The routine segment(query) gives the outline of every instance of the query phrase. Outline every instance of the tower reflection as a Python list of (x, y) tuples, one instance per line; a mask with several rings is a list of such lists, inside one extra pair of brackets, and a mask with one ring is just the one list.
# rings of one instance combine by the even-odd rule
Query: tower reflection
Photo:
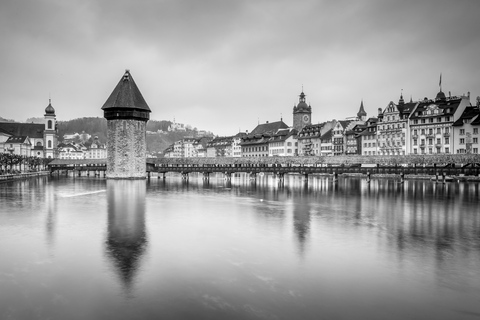
[(145, 180), (107, 180), (107, 187), (108, 211), (108, 228), (106, 244), (106, 254), (113, 265), (128, 295), (130, 293), (134, 278), (140, 266), (141, 260), (145, 252), (147, 244), (147, 239), (145, 227), (145, 206), (146, 184)]

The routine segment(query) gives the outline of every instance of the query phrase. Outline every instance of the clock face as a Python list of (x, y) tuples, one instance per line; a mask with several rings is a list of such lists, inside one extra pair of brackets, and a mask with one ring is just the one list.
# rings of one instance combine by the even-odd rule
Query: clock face
[(309, 121), (309, 115), (303, 115), (303, 122), (305, 122), (305, 123)]

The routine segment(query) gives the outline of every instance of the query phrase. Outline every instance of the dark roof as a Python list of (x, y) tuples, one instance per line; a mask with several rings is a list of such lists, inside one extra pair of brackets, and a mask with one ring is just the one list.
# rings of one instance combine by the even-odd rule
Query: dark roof
[[(440, 114), (427, 115), (423, 115), (422, 112), (428, 109), (429, 105), (435, 105), (444, 112), (440, 116), (450, 115), (454, 115), (455, 112), (460, 105), (462, 98), (453, 97), (446, 100), (439, 100), (435, 101), (426, 99), (417, 103), (418, 104), (416, 108), (410, 117), (413, 119), (427, 116), (428, 117), (436, 117)], [(420, 112), (420, 115), (417, 115), (417, 112)], [(449, 109), (449, 112), (446, 111)]]
[(327, 140), (332, 138), (333, 130), (334, 129), (331, 129), (329, 130), (323, 134), (320, 138), (320, 140)]
[(43, 135), (45, 126), (43, 124), (27, 123), (2, 122), (0, 125), (0, 130), (8, 134), (15, 136), (27, 136), (31, 138), (42, 138), (43, 140)]
[(458, 120), (453, 123), (453, 126), (462, 126), (465, 122), (465, 120), (469, 120), (480, 114), (480, 110), (476, 107), (471, 106), (467, 106), (462, 114)]
[(25, 141), (29, 138), (26, 136), (12, 136), (8, 138), (5, 143), (25, 143)]
[(480, 125), (480, 115), (478, 115), (471, 123), (471, 125)]
[(253, 136), (253, 135), (270, 133), (271, 134), (275, 133), (280, 129), (286, 129), (289, 127), (282, 121), (279, 121), (275, 122), (268, 123), (270, 122), (268, 122), (264, 124), (260, 124), (247, 136)]
[(124, 74), (115, 88), (105, 103), (102, 107), (102, 110), (113, 109), (136, 109), (151, 112), (151, 111), (143, 97), (134, 80), (129, 71), (130, 70), (126, 70), (125, 74)]

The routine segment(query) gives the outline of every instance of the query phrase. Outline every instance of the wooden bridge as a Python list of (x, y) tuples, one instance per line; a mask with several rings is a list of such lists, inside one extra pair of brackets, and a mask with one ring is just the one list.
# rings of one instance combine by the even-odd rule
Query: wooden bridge
[[(146, 165), (148, 178), (153, 172), (165, 178), (166, 173), (173, 172), (181, 174), (183, 179), (188, 179), (190, 173), (201, 173), (205, 179), (209, 179), (211, 173), (223, 173), (226, 179), (231, 179), (233, 173), (247, 173), (253, 180), (260, 174), (272, 174), (283, 180), (286, 174), (304, 175), (306, 179), (310, 175), (331, 175), (335, 178), (343, 174), (363, 174), (368, 178), (372, 175), (399, 175), (402, 179), (406, 175), (413, 175), (439, 177), (458, 176), (456, 177), (480, 176), (480, 163), (454, 164), (389, 164), (349, 163), (345, 164), (325, 163), (302, 163), (288, 162), (280, 163), (258, 159), (254, 162), (248, 160), (236, 159), (236, 161), (212, 158), (203, 158), (202, 161), (185, 161), (185, 159), (170, 159), (166, 160), (160, 159), (148, 159)], [(79, 177), (83, 174), (104, 175), (107, 167), (106, 159), (91, 159), (69, 160), (56, 159), (49, 164), (51, 173), (56, 172), (75, 172)]]

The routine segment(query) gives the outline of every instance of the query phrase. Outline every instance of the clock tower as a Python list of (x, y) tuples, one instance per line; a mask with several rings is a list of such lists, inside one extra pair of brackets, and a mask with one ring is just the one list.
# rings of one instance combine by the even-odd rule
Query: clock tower
[(297, 130), (299, 132), (307, 125), (311, 125), (311, 106), (307, 105), (305, 98), (306, 96), (303, 91), (302, 91), (300, 95), (299, 96), (299, 101), (298, 105), (293, 107), (293, 128)]

